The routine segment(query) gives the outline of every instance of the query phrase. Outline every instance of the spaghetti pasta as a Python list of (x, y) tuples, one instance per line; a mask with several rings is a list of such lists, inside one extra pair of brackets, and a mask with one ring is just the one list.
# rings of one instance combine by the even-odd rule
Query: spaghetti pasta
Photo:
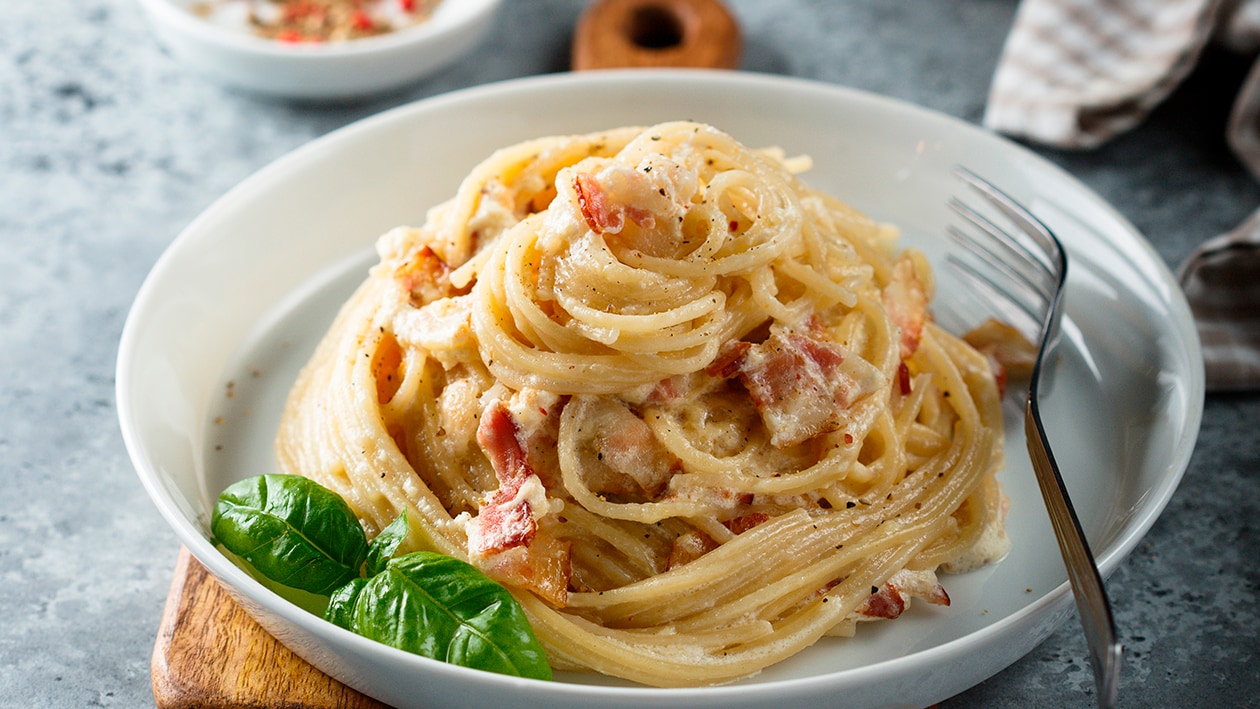
[(932, 272), (921, 253), (894, 249), (897, 231), (806, 185), (780, 152), (752, 150), (707, 124), (673, 123), (535, 140), (500, 150), (474, 169), (451, 200), (432, 209), (421, 228), (397, 228), (379, 239), (380, 262), (343, 309), (294, 386), (276, 440), (281, 471), (306, 475), (341, 494), (374, 533), (405, 509), (413, 522), (408, 544), (471, 561), (509, 588), (522, 603), (554, 667), (592, 670), (656, 686), (711, 685), (750, 675), (830, 635), (852, 635), (858, 621), (897, 617), (911, 598), (948, 604), (936, 573), (971, 569), (1005, 554), (1004, 499), (994, 476), (1002, 461), (999, 389), (987, 358), (931, 321)]

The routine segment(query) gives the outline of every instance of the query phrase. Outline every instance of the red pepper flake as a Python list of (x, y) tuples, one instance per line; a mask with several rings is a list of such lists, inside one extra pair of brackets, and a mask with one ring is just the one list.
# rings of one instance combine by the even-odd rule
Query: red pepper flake
[(739, 222), (736, 220), (731, 220), (729, 223), (729, 231), (733, 233), (737, 231), (739, 227)]
[(303, 38), (301, 34), (295, 30), (282, 30), (275, 35), (274, 39), (281, 42), (292, 43), (299, 43), (303, 41)]
[(903, 360), (898, 367), (898, 381), (901, 393), (908, 396), (911, 392), (911, 381), (909, 369), (906, 363)]
[(351, 22), (355, 29), (366, 31), (371, 31), (374, 27), (374, 22), (369, 15), (361, 10), (357, 10), (352, 13)]
[(415, 0), (399, 0), (399, 5), (404, 11), (411, 12), (415, 11)]

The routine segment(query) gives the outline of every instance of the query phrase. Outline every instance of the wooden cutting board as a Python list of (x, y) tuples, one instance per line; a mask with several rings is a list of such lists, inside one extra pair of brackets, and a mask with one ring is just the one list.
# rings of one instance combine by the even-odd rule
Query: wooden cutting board
[(259, 626), (185, 548), (181, 548), (152, 657), (151, 671), (155, 703), (161, 709), (389, 709), (386, 705), (345, 686), (304, 661)]

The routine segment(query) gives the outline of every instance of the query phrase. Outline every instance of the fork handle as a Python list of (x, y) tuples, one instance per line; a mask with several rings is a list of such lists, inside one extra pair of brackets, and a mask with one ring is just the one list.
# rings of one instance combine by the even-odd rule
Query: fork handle
[(1034, 400), (1030, 399), (1026, 405), (1025, 430), (1030, 457), (1066, 568), (1086, 638), (1098, 696), (1098, 706), (1105, 708), (1115, 707), (1118, 701), (1122, 647), (1118, 640), (1108, 598), (1101, 577), (1077, 516), (1069, 500), (1065, 485), (1054, 461)]

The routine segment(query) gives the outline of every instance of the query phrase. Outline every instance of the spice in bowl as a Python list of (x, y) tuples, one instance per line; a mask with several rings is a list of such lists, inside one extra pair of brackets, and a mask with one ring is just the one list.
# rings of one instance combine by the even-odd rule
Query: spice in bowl
[(201, 0), (192, 6), (193, 13), (216, 24), (238, 28), (264, 38), (291, 43), (314, 43), (343, 41), (381, 35), (421, 23), (429, 18), (440, 0)]

